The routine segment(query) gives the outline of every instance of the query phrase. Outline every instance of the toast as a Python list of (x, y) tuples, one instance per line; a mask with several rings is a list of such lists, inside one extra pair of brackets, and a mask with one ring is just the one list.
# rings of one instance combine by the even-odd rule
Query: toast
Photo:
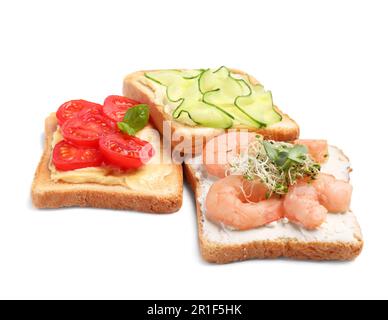
[[(130, 74), (125, 77), (123, 87), (123, 95), (135, 100), (140, 101), (149, 105), (152, 120), (156, 128), (161, 132), (171, 132), (171, 141), (172, 147), (179, 147), (185, 154), (198, 154), (202, 149), (203, 144), (210, 139), (223, 133), (225, 129), (217, 129), (198, 126), (194, 127), (175, 121), (171, 115), (164, 112), (164, 107), (161, 102), (166, 94), (164, 90), (160, 90), (160, 86), (154, 82), (146, 78), (144, 74), (150, 71), (139, 71)], [(299, 138), (299, 127), (295, 121), (275, 106), (276, 111), (282, 115), (282, 121), (264, 128), (257, 129), (253, 128), (246, 128), (250, 131), (256, 132), (262, 135), (267, 139), (282, 141), (291, 141)], [(251, 76), (248, 77), (253, 85), (259, 82)], [(231, 69), (234, 74), (246, 74), (239, 70)]]
[[(196, 201), (199, 241), (201, 254), (206, 261), (221, 264), (252, 259), (266, 259), (283, 257), (302, 260), (351, 260), (357, 257), (361, 252), (363, 245), (362, 235), (357, 221), (352, 211), (344, 214), (329, 214), (327, 222), (317, 231), (310, 231), (284, 221), (279, 221), (267, 226), (247, 231), (232, 231), (217, 226), (206, 219), (203, 204), (207, 192), (212, 182), (203, 180), (209, 179), (202, 168), (198, 159), (189, 161), (184, 165), (185, 173), (187, 179), (194, 192)], [(340, 149), (331, 146), (329, 151), (335, 162), (325, 165), (322, 170), (347, 180), (349, 176), (350, 166), (346, 164), (348, 160)]]
[(167, 164), (172, 167), (170, 173), (166, 178), (167, 180), (165, 184), (159, 188), (152, 188), (139, 190), (118, 185), (106, 185), (95, 183), (69, 183), (58, 181), (54, 181), (51, 177), (50, 165), (51, 159), (52, 141), (57, 128), (57, 120), (55, 114), (51, 114), (46, 120), (45, 125), (45, 142), (44, 151), (37, 169), (35, 175), (32, 187), (32, 200), (35, 207), (39, 208), (86, 207), (131, 210), (154, 213), (171, 213), (179, 210), (182, 204), (183, 184), (183, 177), (182, 166), (177, 164)]

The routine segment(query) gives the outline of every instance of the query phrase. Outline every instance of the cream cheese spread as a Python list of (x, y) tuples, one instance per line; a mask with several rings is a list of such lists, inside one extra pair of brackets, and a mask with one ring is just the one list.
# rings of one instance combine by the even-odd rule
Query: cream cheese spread
[[(354, 214), (351, 211), (343, 214), (335, 214), (329, 213), (326, 221), (318, 228), (314, 230), (308, 230), (284, 219), (259, 228), (245, 231), (237, 231), (228, 229), (216, 224), (206, 219), (206, 212), (205, 203), (206, 197), (211, 186), (216, 180), (209, 176), (203, 166), (201, 156), (197, 156), (190, 163), (196, 172), (196, 177), (199, 183), (200, 188), (197, 200), (201, 208), (203, 225), (203, 232), (205, 237), (210, 241), (220, 243), (238, 244), (263, 240), (296, 239), (294, 240), (309, 242), (321, 241), (328, 242), (354, 242), (358, 240), (360, 232), (359, 227)], [(322, 165), (321, 171), (334, 176), (338, 179), (349, 181), (350, 164), (348, 158), (337, 148), (333, 146), (329, 146), (329, 157), (326, 163)]]

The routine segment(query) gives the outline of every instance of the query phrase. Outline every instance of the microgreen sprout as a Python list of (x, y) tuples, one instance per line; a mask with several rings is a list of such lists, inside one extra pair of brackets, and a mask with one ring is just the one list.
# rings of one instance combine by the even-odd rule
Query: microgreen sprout
[(294, 185), (298, 180), (306, 178), (314, 180), (320, 171), (320, 165), (312, 160), (308, 154), (308, 150), (305, 146), (288, 143), (263, 140), (262, 136), (257, 136), (249, 145), (247, 151), (235, 157), (231, 160), (229, 174), (238, 174), (243, 175), (246, 179), (251, 181), (258, 179), (268, 187), (268, 198), (274, 193), (279, 195), (283, 195), (287, 193), (290, 186)]

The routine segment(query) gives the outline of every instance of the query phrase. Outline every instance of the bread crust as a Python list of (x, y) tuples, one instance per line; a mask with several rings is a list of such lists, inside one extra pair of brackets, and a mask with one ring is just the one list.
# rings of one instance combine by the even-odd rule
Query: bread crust
[[(129, 74), (124, 80), (123, 91), (123, 95), (148, 104), (151, 110), (151, 117), (156, 128), (163, 134), (163, 122), (171, 132), (171, 136), (182, 137), (182, 139), (171, 139), (172, 147), (180, 147), (185, 154), (197, 154), (201, 152), (203, 143), (210, 139), (223, 133), (228, 130), (199, 127), (193, 127), (176, 122), (169, 114), (164, 113), (164, 107), (155, 102), (155, 86), (142, 84), (139, 80), (143, 78), (145, 72), (155, 71), (154, 69), (149, 71), (140, 71)], [(267, 139), (281, 141), (291, 141), (299, 138), (300, 129), (296, 122), (286, 114), (282, 112), (279, 108), (275, 106), (276, 110), (282, 115), (283, 119), (282, 121), (266, 128), (255, 129), (251, 127), (248, 131), (256, 132), (263, 135)], [(245, 74), (244, 72), (234, 69), (230, 69), (237, 74)], [(251, 76), (249, 76), (252, 83), (259, 83), (256, 79)], [(190, 143), (182, 145), (183, 140)]]
[(294, 240), (289, 240), (283, 239), (279, 240), (257, 241), (249, 242), (241, 244), (223, 244), (212, 242), (204, 237), (202, 214), (198, 200), (200, 190), (200, 186), (198, 180), (195, 176), (195, 172), (189, 164), (184, 164), (184, 169), (185, 175), (195, 195), (199, 239), (200, 249), (203, 259), (212, 263), (222, 264), (253, 259), (270, 259), (283, 257), (300, 260), (315, 260), (319, 261), (336, 260), (342, 261), (355, 259), (361, 252), (363, 247), (363, 240), (360, 232), (356, 242), (305, 242)]
[(55, 182), (50, 177), (49, 165), (51, 154), (51, 146), (54, 133), (57, 127), (57, 122), (55, 114), (51, 114), (46, 120), (45, 125), (45, 144), (44, 151), (36, 171), (32, 187), (32, 201), (35, 207), (40, 208), (83, 207), (104, 208), (111, 209), (132, 210), (153, 213), (170, 213), (178, 211), (182, 205), (183, 185), (183, 177), (182, 166), (177, 164), (171, 164), (173, 167), (172, 174), (174, 177), (176, 187), (172, 193), (160, 195), (150, 193), (146, 194), (139, 192), (120, 186), (108, 186), (92, 183), (73, 184), (62, 182)]

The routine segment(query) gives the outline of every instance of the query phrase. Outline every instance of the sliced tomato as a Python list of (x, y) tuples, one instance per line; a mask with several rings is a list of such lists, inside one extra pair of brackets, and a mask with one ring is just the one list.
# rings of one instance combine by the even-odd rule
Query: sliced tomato
[(117, 123), (114, 121), (105, 116), (102, 109), (102, 105), (97, 105), (100, 107), (93, 107), (85, 108), (84, 110), (80, 111), (77, 117), (83, 121), (88, 122), (94, 122), (100, 125), (104, 128), (107, 127), (108, 129), (113, 128), (118, 130)]
[(66, 102), (59, 107), (56, 114), (58, 122), (58, 123), (61, 127), (66, 120), (74, 118), (78, 116), (80, 112), (85, 110), (88, 109), (96, 110), (100, 112), (101, 114), (102, 110), (102, 105), (98, 104), (84, 100), (73, 100)]
[(62, 134), (65, 140), (74, 144), (81, 147), (98, 147), (100, 138), (103, 134), (107, 134), (115, 132), (116, 128), (112, 122), (101, 115), (92, 115), (88, 114), (83, 117), (79, 117), (67, 120), (62, 126)]
[(114, 95), (111, 95), (106, 98), (104, 102), (103, 111), (106, 116), (112, 120), (116, 122), (120, 122), (124, 120), (123, 119), (128, 109), (136, 105), (140, 104), (140, 102), (130, 99), (126, 97)]
[(65, 141), (61, 141), (54, 147), (53, 154), (53, 163), (57, 170), (63, 171), (67, 171), (72, 170), (89, 167), (96, 167), (101, 165), (103, 161), (103, 158), (100, 151), (95, 148), (83, 148), (75, 146)]
[(111, 134), (102, 136), (99, 142), (100, 150), (103, 155), (106, 162), (124, 169), (136, 169), (147, 163), (154, 155), (155, 151), (151, 144), (134, 136), (125, 135), (120, 133)]

